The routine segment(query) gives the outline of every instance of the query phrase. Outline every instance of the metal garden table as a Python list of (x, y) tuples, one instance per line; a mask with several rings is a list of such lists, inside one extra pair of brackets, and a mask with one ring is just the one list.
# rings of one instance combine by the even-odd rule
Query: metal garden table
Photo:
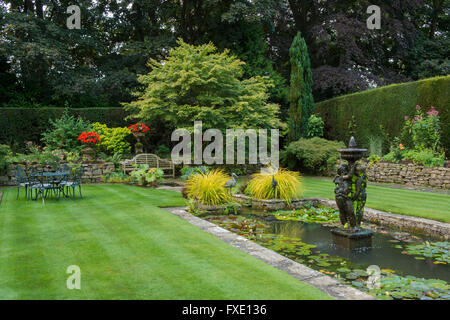
[(61, 182), (64, 182), (72, 174), (69, 172), (41, 172), (39, 173), (35, 173), (30, 175), (30, 177), (37, 180), (31, 187), (31, 191), (34, 189), (36, 190), (36, 197), (33, 199), (32, 192), (31, 195), (31, 200), (37, 200), (39, 194), (41, 195), (43, 202), (47, 195), (49, 191), (52, 192), (57, 200), (60, 198), (61, 191), (64, 197), (66, 196), (64, 190), (64, 186), (61, 185)]

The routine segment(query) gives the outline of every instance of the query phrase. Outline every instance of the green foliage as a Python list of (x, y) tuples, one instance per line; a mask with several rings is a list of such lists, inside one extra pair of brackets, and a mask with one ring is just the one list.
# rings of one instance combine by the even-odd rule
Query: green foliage
[(225, 188), (225, 183), (232, 179), (221, 170), (215, 169), (206, 173), (200, 173), (192, 175), (186, 182), (186, 190), (189, 198), (193, 199), (205, 205), (220, 205), (228, 203), (230, 199), (230, 197)]
[(106, 152), (110, 154), (129, 154), (131, 151), (131, 147), (130, 143), (126, 140), (127, 136), (132, 132), (127, 127), (123, 127), (109, 128), (107, 125), (97, 122), (92, 125), (93, 130), (100, 136), (101, 143), (97, 146), (101, 150)]
[(289, 133), (290, 141), (295, 141), (302, 137), (306, 137), (308, 133), (308, 121), (314, 110), (314, 102), (312, 92), (312, 76), (310, 60), (306, 43), (300, 32), (298, 32), (292, 43), (290, 50), (291, 75), (289, 99), (290, 105), (289, 116)]
[(159, 145), (156, 150), (155, 152), (156, 154), (157, 155), (162, 158), (169, 157), (171, 153), (171, 150), (165, 145)]
[(138, 80), (145, 88), (144, 93), (136, 93), (138, 100), (123, 105), (133, 113), (132, 117), (151, 122), (164, 121), (173, 128), (192, 128), (194, 120), (202, 120), (204, 129), (211, 128), (223, 129), (230, 128), (278, 128), (283, 126), (278, 117), (278, 105), (267, 103), (268, 95), (267, 91), (271, 84), (267, 77), (257, 77), (241, 80), (243, 72), (242, 68), (243, 62), (230, 55), (228, 49), (220, 54), (212, 43), (198, 46), (189, 45), (179, 39), (177, 47), (171, 50), (165, 61), (150, 60), (149, 65), (153, 70), (146, 75), (140, 76)]
[(445, 162), (445, 155), (437, 153), (430, 149), (424, 149), (419, 151), (415, 150), (409, 150), (405, 151), (402, 155), (404, 160), (409, 160), (416, 164), (425, 166), (430, 167), (442, 167)]
[(312, 174), (323, 174), (328, 175), (334, 172), (337, 162), (340, 157), (338, 150), (346, 146), (341, 142), (331, 141), (316, 137), (311, 139), (303, 139), (290, 143), (281, 154), (281, 161), (283, 165), (287, 166), (292, 170), (297, 170)]
[(275, 216), (280, 220), (284, 220), (301, 221), (313, 223), (330, 223), (335, 222), (339, 220), (339, 212), (334, 209), (325, 207), (320, 207), (318, 208), (313, 207), (309, 208), (303, 208), (299, 210), (287, 211), (276, 211)]
[(383, 154), (383, 138), (379, 136), (369, 136), (368, 139), (368, 143), (369, 147), (368, 149), (370, 156), (376, 156), (381, 157)]
[(12, 153), (10, 148), (8, 145), (4, 145), (0, 144), (0, 174), (4, 174), (6, 170), (7, 162), (6, 157), (11, 155)]
[(345, 141), (349, 138), (347, 125), (354, 115), (356, 124), (355, 136), (359, 145), (368, 147), (368, 138), (375, 135), (383, 137), (383, 144), (390, 145), (390, 141), (386, 141), (388, 136), (392, 137), (399, 136), (402, 130), (405, 115), (412, 117), (416, 111), (415, 106), (419, 105), (427, 107), (434, 106), (439, 113), (442, 132), (442, 144), (447, 154), (450, 149), (450, 115), (449, 111), (450, 99), (450, 76), (445, 76), (401, 84), (397, 84), (348, 95), (321, 102), (315, 105), (315, 110), (324, 120), (326, 124), (325, 137)]
[(406, 253), (408, 254), (420, 256), (427, 258), (433, 258), (435, 264), (450, 264), (450, 242), (430, 242), (426, 241), (425, 243), (417, 245), (410, 245), (406, 246)]
[(164, 181), (163, 177), (164, 173), (163, 170), (156, 168), (149, 168), (149, 165), (145, 164), (143, 165), (133, 165), (137, 168), (131, 172), (130, 175), (132, 177), (132, 181), (137, 183), (139, 185), (144, 186), (148, 184), (152, 186), (155, 186), (161, 182)]
[(44, 132), (42, 140), (49, 149), (62, 149), (68, 151), (81, 151), (82, 146), (77, 139), (82, 132), (89, 131), (92, 129), (91, 124), (80, 117), (77, 118), (72, 115), (71, 116), (67, 110), (65, 110), (62, 116), (54, 121), (50, 118), (49, 122), (50, 126), (48, 131)]
[[(107, 124), (109, 126), (124, 126), (128, 124), (124, 119), (127, 114), (122, 108), (92, 108), (74, 109), (52, 108), (42, 107), (44, 108), (0, 108), (0, 141), (3, 141), (10, 145), (14, 152), (23, 152), (25, 148), (25, 143), (29, 141), (39, 144), (43, 136), (42, 133), (49, 131), (49, 124), (50, 120), (55, 121), (63, 117), (65, 112), (77, 118), (81, 117), (85, 123), (90, 122), (99, 122)], [(52, 139), (54, 145), (58, 145), (59, 141)], [(80, 146), (77, 141), (77, 146)]]
[(450, 63), (449, 59), (450, 53), (450, 39), (444, 34), (438, 36), (431, 40), (427, 37), (424, 36), (419, 33), (417, 36), (415, 47), (411, 51), (407, 60), (407, 67), (413, 79), (420, 79), (438, 76), (444, 76), (450, 74)]
[(439, 116), (439, 112), (433, 107), (428, 111), (426, 117), (424, 114), (421, 107), (418, 104), (416, 107), (416, 114), (414, 118), (415, 119), (405, 118), (404, 132), (405, 130), (411, 137), (414, 150), (419, 150), (430, 149), (436, 152), (441, 151), (441, 129)]
[(97, 156), (97, 158), (106, 162), (110, 162), (114, 163), (114, 164), (117, 169), (120, 165), (120, 162), (124, 160), (124, 155), (123, 155), (119, 153), (115, 153), (115, 154), (111, 156), (101, 152)]
[(105, 183), (126, 183), (131, 182), (131, 178), (129, 175), (125, 174), (121, 171), (117, 171), (106, 175), (102, 175), (101, 177), (101, 181)]
[(323, 137), (324, 131), (324, 123), (321, 117), (317, 117), (316, 115), (312, 114), (309, 119), (308, 122), (307, 138), (319, 137)]
[(180, 170), (182, 175), (180, 178), (180, 179), (184, 180), (188, 180), (192, 175), (197, 174), (205, 174), (209, 172), (210, 170), (210, 168), (206, 166), (199, 166), (197, 167), (184, 167)]
[(404, 126), (400, 137), (394, 138), (389, 154), (384, 156), (383, 160), (396, 163), (404, 160), (411, 161), (417, 164), (431, 167), (436, 166), (443, 166), (445, 162), (445, 155), (441, 150), (441, 130), (439, 116), (439, 112), (432, 107), (425, 116), (421, 107), (417, 104), (415, 117), (412, 119), (406, 116)]
[[(300, 173), (279, 168), (273, 176), (271, 167), (266, 171), (268, 172), (254, 174), (246, 189), (252, 198), (268, 200), (271, 199), (282, 199), (289, 203), (290, 203), (293, 198), (298, 195), (301, 190)], [(273, 177), (276, 181), (276, 187), (273, 186)]]
[(369, 164), (375, 164), (379, 162), (380, 162), (381, 158), (380, 156), (376, 154), (374, 154), (370, 155), (367, 159), (369, 162)]

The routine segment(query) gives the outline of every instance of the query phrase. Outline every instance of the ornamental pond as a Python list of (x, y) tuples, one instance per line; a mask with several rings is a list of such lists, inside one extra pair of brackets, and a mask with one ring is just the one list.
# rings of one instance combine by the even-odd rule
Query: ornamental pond
[[(423, 235), (365, 223), (363, 227), (374, 232), (371, 245), (356, 249), (345, 249), (335, 244), (330, 230), (338, 224), (339, 214), (335, 209), (319, 207), (310, 207), (298, 210), (270, 212), (246, 208), (238, 215), (202, 215), (201, 217), (230, 231), (245, 237), (300, 263), (319, 271), (380, 299), (450, 300), (450, 243)], [(367, 285), (367, 268), (373, 265), (378, 266), (381, 272), (380, 287), (370, 289)]]

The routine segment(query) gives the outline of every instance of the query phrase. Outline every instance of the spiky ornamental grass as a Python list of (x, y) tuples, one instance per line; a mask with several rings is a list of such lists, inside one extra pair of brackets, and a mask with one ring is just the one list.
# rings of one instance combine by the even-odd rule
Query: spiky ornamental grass
[[(301, 191), (300, 173), (279, 168), (275, 175), (268, 173), (262, 173), (254, 174), (247, 187), (247, 190), (251, 196), (257, 199), (269, 200), (270, 199), (281, 199), (287, 201), (288, 203)], [(273, 176), (277, 183), (275, 189), (272, 184), (273, 180)]]
[(227, 203), (230, 199), (230, 196), (227, 192), (225, 185), (227, 181), (231, 180), (231, 177), (226, 174), (220, 169), (215, 169), (209, 172), (194, 174), (191, 178), (187, 180), (186, 185), (187, 194), (189, 198), (194, 199), (205, 205), (218, 205)]

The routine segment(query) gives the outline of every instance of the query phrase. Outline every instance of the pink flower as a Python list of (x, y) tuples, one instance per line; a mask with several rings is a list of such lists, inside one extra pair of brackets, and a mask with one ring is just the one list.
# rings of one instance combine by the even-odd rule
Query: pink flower
[(420, 105), (416, 105), (416, 110), (420, 110), (421, 109)]
[(405, 121), (409, 119), (408, 115), (407, 117), (406, 115), (404, 118)]

